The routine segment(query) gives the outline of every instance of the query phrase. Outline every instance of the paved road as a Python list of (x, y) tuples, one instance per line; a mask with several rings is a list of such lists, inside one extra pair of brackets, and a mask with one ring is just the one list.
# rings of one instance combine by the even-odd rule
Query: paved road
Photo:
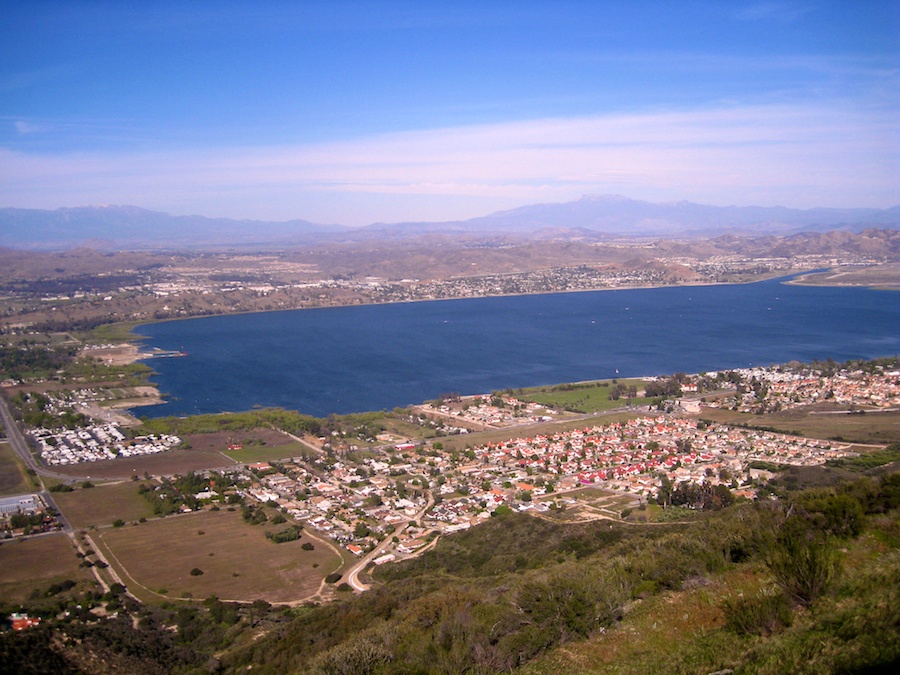
[(355, 564), (347, 574), (347, 582), (355, 591), (363, 591), (368, 590), (370, 586), (364, 583), (359, 580), (359, 574), (365, 569), (368, 564), (382, 553), (392, 542), (393, 537), (398, 535), (404, 531), (410, 522), (419, 520), (434, 504), (434, 500), (431, 494), (429, 494), (427, 503), (423, 508), (412, 517), (407, 520), (396, 530), (382, 541), (378, 545)]
[[(72, 477), (50, 471), (46, 469), (36, 461), (4, 398), (0, 395), (0, 417), (9, 443), (15, 452), (25, 464), (27, 468), (35, 472), (35, 474), (56, 478), (68, 481), (73, 479)], [(70, 524), (62, 515), (51, 495), (48, 491), (44, 490), (39, 492), (46, 505), (58, 514), (57, 519), (63, 526), (63, 531), (68, 533), (72, 531)]]
[(26, 465), (29, 468), (36, 472), (40, 472), (42, 468), (37, 463), (29, 449), (27, 443), (18, 426), (4, 397), (0, 396), (0, 417), (7, 436), (8, 441), (15, 452)]

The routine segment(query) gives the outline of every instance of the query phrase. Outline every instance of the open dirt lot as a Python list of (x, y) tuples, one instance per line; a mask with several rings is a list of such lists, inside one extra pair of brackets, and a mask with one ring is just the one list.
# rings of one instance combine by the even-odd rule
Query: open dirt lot
[[(104, 530), (95, 540), (133, 593), (146, 600), (183, 597), (205, 598), (214, 594), (221, 599), (250, 601), (260, 599), (275, 603), (301, 600), (317, 593), (323, 577), (339, 568), (343, 561), (333, 548), (304, 531), (300, 540), (276, 545), (265, 537), (266, 530), (277, 530), (286, 526), (250, 525), (244, 522), (239, 512), (208, 511), (169, 517), (138, 525)], [(302, 548), (304, 542), (311, 542), (315, 548), (311, 552)], [(202, 571), (201, 576), (190, 572), (195, 568)]]

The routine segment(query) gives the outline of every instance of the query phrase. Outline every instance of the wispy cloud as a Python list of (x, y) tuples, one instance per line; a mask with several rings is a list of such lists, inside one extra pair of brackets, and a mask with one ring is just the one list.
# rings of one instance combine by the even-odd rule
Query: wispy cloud
[(52, 127), (48, 125), (35, 123), (22, 120), (16, 120), (14, 123), (15, 130), (20, 135), (27, 135), (49, 131)]
[(685, 198), (709, 203), (884, 206), (900, 203), (900, 123), (887, 115), (855, 109), (788, 106), (751, 107), (544, 119), (380, 135), (351, 141), (315, 145), (184, 150), (137, 154), (79, 154), (40, 156), (7, 151), (0, 156), (0, 203), (25, 206), (53, 206), (103, 202), (130, 203), (173, 211), (249, 217), (283, 218), (298, 217), (353, 224), (414, 218), (433, 220), (467, 217), (524, 203), (573, 199), (585, 193), (616, 192), (648, 199)]
[(760, 21), (775, 21), (785, 23), (792, 22), (815, 9), (808, 3), (765, 1), (751, 4), (737, 11), (736, 17), (743, 20)]

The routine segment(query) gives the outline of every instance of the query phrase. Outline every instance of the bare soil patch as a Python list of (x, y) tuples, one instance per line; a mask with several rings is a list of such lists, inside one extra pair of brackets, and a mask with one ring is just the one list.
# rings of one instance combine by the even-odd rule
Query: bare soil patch
[(137, 361), (139, 357), (139, 349), (137, 345), (131, 344), (122, 344), (113, 346), (82, 350), (81, 356), (94, 358), (101, 361), (106, 364), (116, 366), (128, 365)]
[(230, 443), (236, 443), (246, 448), (258, 447), (265, 448), (278, 447), (292, 444), (296, 442), (281, 432), (271, 429), (260, 428), (251, 431), (229, 432), (218, 432), (187, 435), (186, 439), (195, 450), (212, 450), (225, 451)]
[[(280, 529), (285, 526), (248, 525), (238, 512), (223, 510), (217, 512), (207, 511), (170, 517), (138, 525), (105, 530), (95, 539), (133, 592), (147, 600), (163, 596), (204, 598), (215, 595), (224, 600), (252, 601), (259, 598), (273, 603), (297, 601), (315, 594), (325, 576), (339, 568), (343, 561), (331, 547), (304, 531), (299, 541), (276, 544), (264, 537), (266, 530)], [(303, 550), (302, 544), (312, 542), (314, 550)], [(198, 569), (202, 574), (190, 573)]]

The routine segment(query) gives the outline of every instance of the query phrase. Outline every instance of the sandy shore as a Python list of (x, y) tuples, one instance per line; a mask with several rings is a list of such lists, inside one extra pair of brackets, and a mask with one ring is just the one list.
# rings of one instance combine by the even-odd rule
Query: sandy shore
[(82, 350), (82, 355), (100, 360), (107, 365), (116, 366), (122, 366), (132, 364), (139, 360), (140, 356), (139, 346), (129, 343), (122, 344), (96, 348), (90, 348)]

